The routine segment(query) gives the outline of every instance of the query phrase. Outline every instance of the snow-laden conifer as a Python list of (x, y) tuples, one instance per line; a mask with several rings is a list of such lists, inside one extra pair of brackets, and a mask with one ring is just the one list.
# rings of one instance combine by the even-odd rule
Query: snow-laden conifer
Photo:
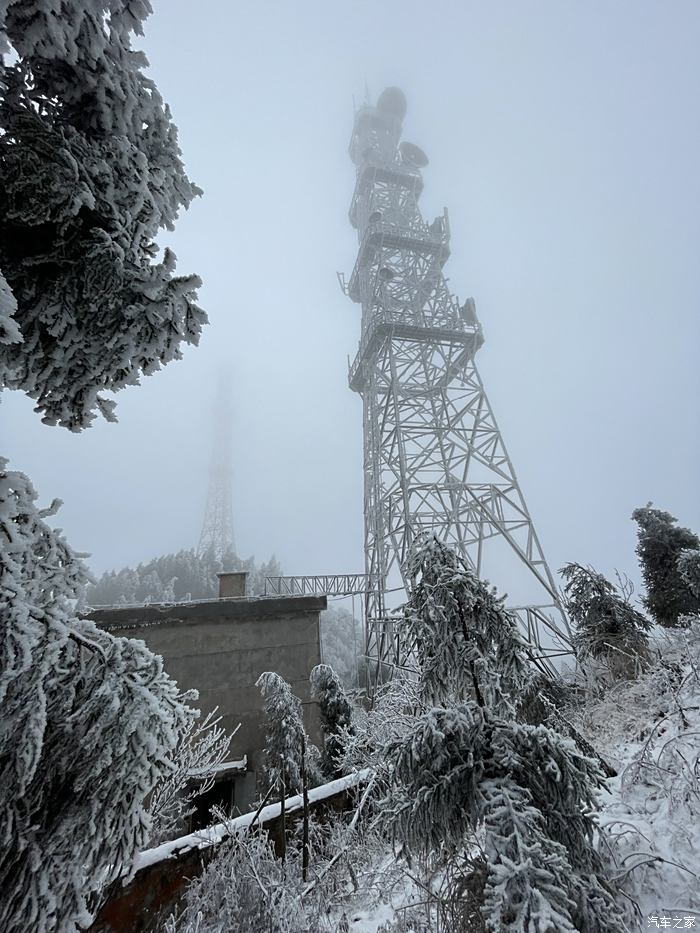
[(684, 579), (678, 565), (679, 559), (685, 550), (700, 550), (700, 538), (689, 529), (677, 525), (677, 519), (668, 512), (653, 508), (649, 505), (634, 511), (632, 517), (638, 525), (638, 538), (637, 553), (647, 594), (644, 603), (657, 623), (665, 627), (674, 627), (682, 623), (683, 617), (700, 612), (700, 595), (693, 593)]
[(287, 795), (301, 793), (303, 781), (302, 754), (306, 748), (307, 785), (312, 786), (321, 783), (321, 776), (318, 769), (318, 752), (308, 741), (303, 722), (301, 701), (292, 693), (290, 685), (277, 672), (263, 672), (256, 682), (264, 699), (264, 711), (266, 716), (265, 775), (268, 786), (282, 777)]
[(635, 676), (648, 661), (648, 632), (653, 624), (629, 603), (631, 585), (623, 592), (598, 572), (575, 563), (567, 563), (560, 572), (565, 581), (564, 591), (568, 615), (575, 628), (573, 643), (579, 660), (584, 664), (591, 659), (602, 661), (613, 675)]
[(0, 927), (3, 931), (50, 930), (70, 931), (89, 922), (88, 898), (129, 867), (133, 855), (148, 841), (151, 819), (144, 802), (153, 787), (173, 770), (173, 754), (194, 715), (174, 682), (163, 672), (162, 659), (152, 654), (142, 642), (112, 636), (87, 621), (73, 618), (72, 607), (88, 575), (61, 535), (44, 521), (51, 510), (40, 511), (35, 504), (35, 492), (26, 476), (6, 469), (6, 461), (0, 460), (0, 815)]
[(321, 763), (324, 773), (329, 780), (334, 779), (342, 774), (342, 768), (340, 762), (348, 735), (354, 732), (352, 720), (352, 707), (338, 676), (331, 667), (325, 664), (320, 664), (313, 668), (310, 675), (312, 693), (318, 702), (324, 739)]
[[(99, 393), (131, 384), (179, 356), (182, 342), (196, 343), (206, 316), (194, 304), (197, 277), (174, 277), (175, 258), (167, 249), (160, 260), (154, 238), (160, 228), (171, 228), (177, 213), (198, 192), (185, 176), (170, 115), (152, 81), (144, 76), (145, 57), (129, 48), (132, 32), (140, 33), (151, 4), (126, 0), (0, 0), (0, 388), (21, 389), (34, 399), (44, 421), (80, 431), (99, 412), (112, 420), (114, 403)], [(30, 480), (0, 460), (0, 928), (4, 931), (71, 931), (88, 926), (93, 895), (129, 866), (135, 852), (148, 839), (150, 817), (144, 804), (155, 785), (173, 771), (175, 750), (195, 714), (155, 656), (140, 642), (112, 636), (74, 614), (88, 578), (85, 568), (37, 508)]]
[(688, 549), (682, 551), (677, 561), (677, 567), (682, 578), (694, 596), (700, 599), (700, 549)]
[(490, 707), (498, 707), (508, 698), (523, 690), (532, 675), (524, 656), (524, 646), (514, 617), (504, 609), (503, 600), (477, 578), (464, 559), (434, 536), (428, 535), (422, 539), (409, 555), (408, 570), (411, 581), (410, 595), (404, 609), (407, 624), (415, 636), (420, 672), (421, 691), (426, 702), (440, 704), (478, 696)]
[[(160, 259), (154, 238), (161, 228), (172, 229), (179, 210), (200, 192), (185, 174), (170, 113), (153, 81), (144, 74), (145, 56), (130, 47), (132, 33), (140, 33), (151, 4), (117, 0), (27, 0), (0, 3), (0, 164), (0, 269), (17, 305), (11, 304), (0, 281), (0, 384), (29, 393), (46, 422), (80, 430), (99, 412), (112, 421), (114, 404), (101, 393), (132, 384), (180, 356), (182, 343), (197, 343), (206, 316), (196, 305), (197, 276), (175, 276), (175, 256), (167, 248)], [(8, 55), (9, 42), (17, 56)]]
[[(405, 611), (407, 620), (415, 624), (418, 643), (420, 690), (426, 704), (408, 732), (390, 741), (384, 751), (393, 766), (392, 787), (383, 804), (386, 821), (396, 840), (412, 853), (439, 857), (458, 865), (467, 851), (482, 851), (486, 863), (482, 913), (488, 930), (539, 933), (575, 930), (596, 933), (621, 913), (605, 880), (604, 864), (595, 846), (594, 797), (603, 779), (596, 761), (581, 755), (573, 742), (547, 727), (518, 723), (515, 718), (518, 696), (529, 679), (522, 643), (513, 620), (501, 602), (461, 559), (433, 537), (419, 541), (410, 560), (414, 581)], [(464, 885), (454, 887), (458, 898)]]

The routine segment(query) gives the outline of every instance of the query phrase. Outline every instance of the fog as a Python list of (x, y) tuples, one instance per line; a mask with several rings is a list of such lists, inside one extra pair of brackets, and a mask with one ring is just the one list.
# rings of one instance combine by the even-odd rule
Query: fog
[(473, 296), (486, 338), (477, 361), (551, 568), (571, 559), (636, 575), (632, 510), (650, 500), (700, 532), (699, 454), (700, 144), (700, 7), (695, 3), (440, 2), (274, 3), (156, 0), (142, 43), (161, 92), (172, 108), (188, 172), (205, 193), (158, 242), (178, 255), (178, 272), (201, 275), (200, 304), (211, 318), (200, 345), (139, 386), (117, 394), (119, 424), (98, 423), (78, 436), (42, 425), (28, 398), (5, 391), (0, 408), (0, 434), (12, 467), (30, 474), (45, 505), (56, 495), (66, 501), (56, 522), (97, 573), (197, 544), (204, 509), (217, 377), (222, 364), (232, 370), (235, 534), (241, 556), (276, 554), (287, 574), (362, 571), (362, 402), (347, 386), (347, 357), (355, 356), (361, 312), (339, 289), (335, 271), (351, 272), (358, 243), (346, 216), (354, 185), (354, 168), (347, 154), (355, 101), (397, 84), (409, 99), (403, 135), (428, 153), (422, 209), (427, 220), (449, 207), (453, 252), (444, 270), (459, 297)]

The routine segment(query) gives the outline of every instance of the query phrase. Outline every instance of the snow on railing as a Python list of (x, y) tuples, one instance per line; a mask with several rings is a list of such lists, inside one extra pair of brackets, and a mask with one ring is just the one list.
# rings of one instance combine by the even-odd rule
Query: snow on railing
[[(218, 844), (235, 833), (248, 829), (254, 821), (261, 825), (277, 818), (281, 815), (281, 804), (278, 802), (264, 807), (257, 814), (253, 811), (232, 819), (175, 839), (138, 854), (124, 883), (128, 882), (139, 871), (160, 862), (175, 858), (192, 849), (205, 849)], [(372, 774), (370, 768), (359, 771), (308, 790), (308, 797), (310, 805), (319, 802), (367, 782)], [(299, 794), (285, 799), (285, 813), (288, 815), (303, 808), (303, 796)]]

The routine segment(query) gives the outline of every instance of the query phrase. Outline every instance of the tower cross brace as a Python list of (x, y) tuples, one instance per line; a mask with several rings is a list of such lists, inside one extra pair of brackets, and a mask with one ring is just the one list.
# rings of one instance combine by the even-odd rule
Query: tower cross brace
[(407, 593), (406, 560), (415, 536), (430, 531), (459, 552), (478, 575), (484, 575), (488, 551), (498, 542), (528, 580), (528, 600), (514, 607), (533, 660), (551, 672), (554, 656), (570, 654), (570, 631), (555, 583), (474, 360), (484, 338), (472, 298), (461, 304), (450, 291), (442, 271), (451, 251), (447, 210), (430, 224), (423, 220), (418, 203), (423, 186), (421, 170), (429, 161), (420, 148), (400, 139), (407, 101), (399, 89), (387, 88), (374, 106), (366, 103), (356, 111), (349, 151), (356, 168), (356, 182), (349, 215), (359, 239), (357, 260), (348, 282), (341, 276), (343, 290), (362, 307), (360, 346), (349, 370), (349, 385), (363, 400), (365, 560), (367, 578), (375, 582), (365, 594), (366, 656), (375, 663), (373, 676), (383, 679), (395, 669), (410, 667), (413, 650), (411, 634), (391, 610)]

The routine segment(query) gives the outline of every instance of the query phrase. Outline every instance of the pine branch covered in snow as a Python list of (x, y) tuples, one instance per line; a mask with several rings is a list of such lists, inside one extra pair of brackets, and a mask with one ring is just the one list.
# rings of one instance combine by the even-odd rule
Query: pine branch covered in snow
[(611, 915), (622, 915), (606, 879), (605, 863), (596, 848), (595, 795), (603, 780), (596, 761), (582, 756), (573, 742), (549, 728), (515, 722), (518, 696), (530, 681), (520, 637), (502, 602), (448, 549), (433, 538), (419, 542), (412, 557), (415, 583), (405, 612), (415, 623), (420, 662), (419, 693), (426, 705), (409, 730), (390, 741), (383, 752), (393, 767), (391, 787), (382, 804), (385, 823), (406, 851), (426, 857), (440, 853), (447, 861), (462, 860), (465, 852), (481, 847), (487, 863), (482, 912), (488, 930), (539, 933), (575, 930), (596, 933), (605, 928)]
[(0, 698), (2, 721), (0, 732), (0, 889), (0, 927), (6, 931), (72, 929), (89, 922), (88, 897), (129, 867), (133, 855), (148, 841), (152, 819), (143, 802), (153, 787), (173, 770), (175, 749), (196, 714), (182, 702), (189, 699), (163, 671), (162, 661), (141, 642), (113, 636), (72, 616), (72, 603), (86, 580), (86, 571), (60, 534), (47, 525), (35, 502), (35, 492), (25, 475), (7, 470), (5, 460), (0, 460)]
[[(166, 249), (160, 260), (154, 238), (161, 228), (171, 229), (179, 209), (199, 193), (184, 174), (173, 123), (154, 83), (144, 75), (145, 57), (130, 48), (131, 34), (140, 33), (151, 4), (133, 0), (0, 0), (0, 388), (21, 389), (34, 399), (44, 421), (79, 431), (99, 413), (112, 420), (114, 403), (100, 393), (129, 385), (179, 356), (182, 343), (196, 343), (206, 317), (194, 304), (197, 276), (175, 277), (175, 256)], [(175, 768), (176, 749), (196, 715), (155, 656), (140, 642), (112, 636), (74, 614), (89, 576), (58, 531), (46, 524), (29, 479), (0, 461), (0, 926), (4, 931), (73, 930), (90, 922), (90, 908), (101, 888), (126, 869), (151, 831), (151, 817), (143, 801)]]
[(140, 34), (151, 4), (119, 0), (63, 0), (59, 15), (50, 0), (0, 4), (0, 48), (10, 42), (18, 58), (3, 55), (0, 72), (0, 267), (16, 304), (11, 303), (0, 281), (0, 384), (29, 393), (46, 422), (80, 430), (99, 413), (113, 421), (114, 402), (99, 393), (120, 389), (181, 356), (181, 343), (197, 344), (206, 316), (195, 304), (198, 276), (175, 276), (175, 256), (167, 248), (159, 261), (154, 237), (161, 228), (172, 229), (179, 210), (200, 193), (185, 174), (170, 113), (152, 80), (145, 76), (146, 58), (130, 47), (131, 33)]

